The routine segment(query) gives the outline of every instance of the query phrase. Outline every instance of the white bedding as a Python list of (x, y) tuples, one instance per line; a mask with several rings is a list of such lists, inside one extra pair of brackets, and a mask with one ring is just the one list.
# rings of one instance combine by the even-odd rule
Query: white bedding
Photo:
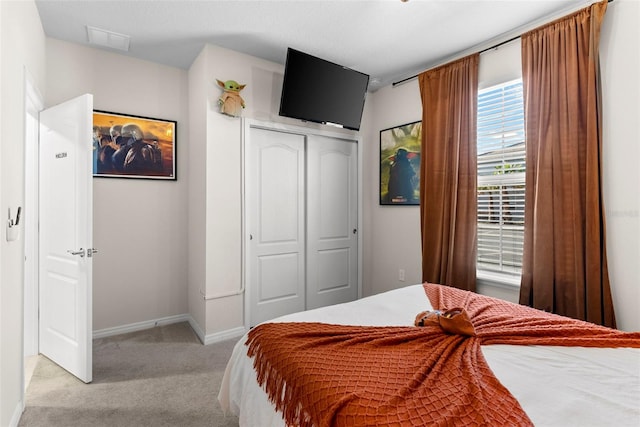
[[(597, 426), (640, 427), (640, 349), (620, 348), (616, 349), (571, 347), (491, 345), (481, 347), (485, 358), (496, 376), (511, 392), (536, 426)], [(413, 285), (351, 302), (293, 314), (276, 319), (271, 322), (300, 322), (309, 321), (348, 325), (391, 326), (413, 325), (415, 314), (432, 308), (421, 284)], [(218, 398), (223, 410), (239, 416), (240, 426), (280, 427), (285, 425), (281, 415), (275, 411), (262, 388), (257, 383), (252, 359), (247, 356), (246, 334), (237, 343), (227, 366)]]

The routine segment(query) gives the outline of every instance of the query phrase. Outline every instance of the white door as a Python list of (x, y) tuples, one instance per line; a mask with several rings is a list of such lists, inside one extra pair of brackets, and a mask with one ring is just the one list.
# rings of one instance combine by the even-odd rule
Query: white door
[(40, 168), (39, 191), (40, 223), (39, 260), (40, 352), (86, 383), (92, 381), (92, 160), (92, 121), (93, 95), (84, 95), (40, 112)]
[(350, 301), (357, 299), (358, 284), (357, 209), (357, 142), (316, 135), (310, 135), (307, 144), (307, 268), (306, 309), (310, 309)]
[(249, 169), (247, 194), (248, 230), (249, 236), (247, 260), (249, 264), (247, 282), (249, 286), (250, 312), (250, 326), (286, 314), (305, 310), (305, 252), (304, 159), (305, 137), (301, 135), (250, 127), (247, 151)]

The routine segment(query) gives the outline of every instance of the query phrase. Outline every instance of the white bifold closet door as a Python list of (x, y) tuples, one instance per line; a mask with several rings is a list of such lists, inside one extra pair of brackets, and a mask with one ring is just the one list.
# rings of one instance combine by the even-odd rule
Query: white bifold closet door
[(249, 234), (247, 249), (247, 278), (250, 326), (293, 312), (354, 300), (357, 295), (357, 144), (353, 141), (317, 135), (310, 135), (250, 126), (247, 150), (247, 230)]

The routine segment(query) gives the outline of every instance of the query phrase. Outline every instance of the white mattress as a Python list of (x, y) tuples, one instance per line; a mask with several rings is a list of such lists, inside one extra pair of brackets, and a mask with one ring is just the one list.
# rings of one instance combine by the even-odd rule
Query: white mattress
[[(615, 349), (571, 347), (490, 345), (481, 347), (485, 358), (496, 376), (511, 392), (536, 426), (595, 426), (640, 427), (640, 349), (622, 348)], [(416, 314), (432, 307), (421, 285), (413, 285), (351, 302), (284, 316), (271, 322), (311, 321), (345, 325), (400, 326), (412, 325)], [(224, 411), (239, 416), (240, 426), (280, 427), (285, 425), (280, 413), (275, 411), (262, 388), (257, 384), (252, 360), (247, 356), (246, 335), (237, 342), (226, 369), (218, 399)]]

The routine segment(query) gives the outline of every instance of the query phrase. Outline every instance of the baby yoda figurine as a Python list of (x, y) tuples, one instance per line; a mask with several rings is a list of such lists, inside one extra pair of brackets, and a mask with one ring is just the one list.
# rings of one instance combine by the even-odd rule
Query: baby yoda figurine
[(241, 90), (245, 88), (246, 84), (241, 85), (233, 80), (228, 80), (225, 82), (216, 79), (217, 83), (224, 91), (218, 100), (218, 103), (220, 107), (220, 112), (227, 115), (235, 117), (240, 116), (243, 108), (245, 108), (245, 103), (239, 93)]

